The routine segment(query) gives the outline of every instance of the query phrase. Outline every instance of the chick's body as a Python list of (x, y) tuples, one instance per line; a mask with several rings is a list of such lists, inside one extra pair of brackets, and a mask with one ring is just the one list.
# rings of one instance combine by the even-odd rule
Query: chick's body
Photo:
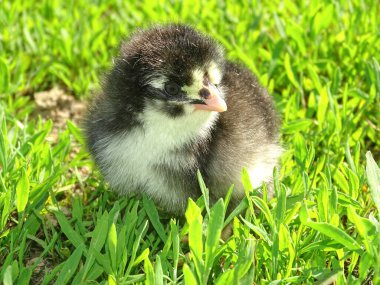
[(95, 98), (90, 108), (86, 123), (86, 132), (89, 150), (112, 189), (124, 194), (133, 193), (145, 193), (166, 211), (176, 214), (183, 214), (189, 197), (195, 199), (201, 195), (195, 173), (200, 170), (210, 191), (210, 197), (213, 202), (225, 195), (230, 184), (235, 183), (236, 187), (231, 200), (233, 206), (239, 203), (244, 195), (240, 182), (242, 168), (246, 166), (255, 187), (271, 180), (273, 169), (277, 164), (281, 149), (278, 143), (278, 119), (271, 99), (252, 74), (246, 68), (230, 62), (224, 59), (221, 48), (211, 39), (187, 26), (181, 25), (169, 25), (157, 27), (137, 33), (122, 46), (120, 57), (115, 60), (115, 65), (106, 78), (102, 94)]

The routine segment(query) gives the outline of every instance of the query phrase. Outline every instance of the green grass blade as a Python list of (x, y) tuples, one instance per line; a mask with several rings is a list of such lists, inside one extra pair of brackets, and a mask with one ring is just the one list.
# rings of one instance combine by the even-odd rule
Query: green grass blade
[(371, 193), (372, 198), (378, 210), (379, 218), (380, 216), (380, 170), (373, 158), (371, 153), (367, 151), (366, 155), (367, 161), (366, 171), (368, 182), (370, 187)]
[(84, 265), (83, 272), (82, 281), (85, 280), (90, 269), (93, 265), (95, 261), (94, 251), (95, 252), (100, 252), (104, 245), (106, 240), (109, 226), (109, 216), (108, 212), (104, 212), (100, 219), (97, 222), (95, 228), (91, 234), (92, 238), (91, 239), (90, 246), (89, 246), (87, 259)]
[(215, 258), (215, 253), (218, 245), (222, 230), (223, 226), (224, 216), (225, 212), (224, 203), (221, 199), (211, 208), (211, 211), (207, 229), (207, 232), (205, 246), (205, 270), (203, 278), (203, 283), (207, 283), (208, 277)]
[(184, 264), (183, 269), (185, 284), (190, 285), (198, 285), (197, 279), (196, 278), (194, 274), (191, 270), (187, 264)]
[(310, 227), (315, 230), (320, 232), (345, 246), (347, 249), (357, 251), (357, 250), (361, 251), (361, 246), (358, 244), (356, 240), (355, 240), (345, 232), (342, 230), (330, 224), (322, 222), (312, 222), (308, 220), (306, 207), (302, 207), (300, 212), (301, 222), (307, 226)]
[(16, 190), (17, 200), (16, 198), (17, 204), (17, 210), (19, 213), (23, 212), (27, 204), (29, 195), (29, 180), (25, 169), (22, 169), (22, 171), (20, 179), (18, 183), (17, 182)]
[(69, 222), (66, 217), (62, 213), (57, 210), (56, 209), (53, 213), (57, 219), (59, 224), (62, 231), (74, 246), (78, 247), (85, 243), (81, 235), (76, 232), (71, 226)]
[(195, 261), (195, 266), (198, 278), (202, 280), (204, 270), (203, 257), (203, 237), (202, 232), (203, 220), (200, 209), (193, 200), (189, 199), (188, 202), (188, 207), (185, 214), (187, 222), (189, 225), (189, 245), (191, 254)]
[(157, 232), (160, 238), (165, 242), (167, 241), (167, 236), (165, 232), (165, 230), (160, 220), (158, 212), (155, 205), (153, 201), (144, 195), (143, 198), (143, 206), (153, 226)]
[(153, 268), (151, 263), (149, 259), (150, 258), (145, 258), (144, 262), (144, 266), (146, 277), (145, 284), (148, 285), (155, 285), (155, 278)]
[(78, 266), (82, 256), (84, 249), (84, 245), (79, 245), (74, 251), (71, 255), (66, 261), (55, 283), (57, 285), (63, 285), (68, 283), (68, 282), (75, 272)]
[(108, 233), (108, 248), (109, 250), (112, 267), (114, 269), (118, 268), (117, 267), (116, 252), (117, 254), (117, 234), (116, 227), (114, 223), (112, 223)]
[(155, 271), (154, 269), (155, 275), (155, 285), (162, 285), (164, 284), (163, 271), (160, 256), (158, 255), (156, 256)]

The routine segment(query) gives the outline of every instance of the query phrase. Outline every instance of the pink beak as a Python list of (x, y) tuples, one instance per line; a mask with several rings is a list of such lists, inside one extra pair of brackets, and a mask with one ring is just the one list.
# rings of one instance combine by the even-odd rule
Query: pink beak
[(227, 106), (225, 101), (221, 98), (221, 94), (219, 90), (213, 85), (208, 85), (209, 86), (203, 88), (206, 88), (210, 93), (210, 95), (204, 100), (205, 104), (194, 104), (196, 110), (203, 110), (210, 111), (223, 112), (227, 110)]

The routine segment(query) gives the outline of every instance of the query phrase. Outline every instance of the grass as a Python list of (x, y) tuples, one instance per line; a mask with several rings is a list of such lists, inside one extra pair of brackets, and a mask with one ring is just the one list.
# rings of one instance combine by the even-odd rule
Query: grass
[[(380, 284), (380, 170), (378, 164), (380, 157), (380, 60), (378, 50), (380, 45), (379, 6), (376, 0), (324, 1), (233, 1), (142, 1), (138, 4), (120, 0), (76, 1), (43, 0), (37, 1), (2, 1), (0, 8), (0, 283), (7, 284), (136, 284), (292, 284)], [(286, 151), (282, 159), (282, 167), (275, 180), (276, 197), (270, 201), (261, 198), (251, 188), (246, 173), (242, 174), (247, 196), (235, 212), (225, 218), (225, 211), (228, 198), (213, 205), (207, 204), (207, 190), (199, 176), (204, 196), (197, 201), (189, 203), (185, 221), (163, 217), (149, 199), (119, 198), (109, 191), (85, 149), (78, 124), (68, 121), (67, 126), (59, 130), (58, 140), (51, 139), (56, 124), (39, 116), (32, 94), (58, 87), (84, 101), (99, 87), (100, 74), (109, 67), (118, 48), (119, 41), (137, 27), (145, 27), (152, 23), (178, 21), (189, 23), (210, 34), (223, 44), (228, 58), (243, 62), (254, 72), (274, 97), (283, 122), (282, 139)], [(233, 221), (233, 234), (225, 243), (219, 239), (222, 226)], [(180, 241), (188, 233), (189, 243)]]

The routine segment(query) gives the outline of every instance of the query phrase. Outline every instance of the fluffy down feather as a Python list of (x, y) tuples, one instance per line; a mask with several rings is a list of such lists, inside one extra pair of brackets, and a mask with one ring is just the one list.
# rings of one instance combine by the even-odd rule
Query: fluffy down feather
[[(184, 213), (189, 197), (195, 199), (201, 195), (195, 173), (200, 170), (210, 190), (210, 197), (212, 202), (224, 196), (232, 182), (236, 185), (231, 202), (232, 207), (236, 206), (244, 195), (240, 181), (241, 172), (243, 167), (247, 168), (254, 186), (258, 187), (264, 182), (271, 182), (273, 170), (278, 164), (278, 159), (281, 154), (278, 131), (279, 121), (271, 98), (252, 73), (246, 67), (230, 62), (224, 58), (222, 48), (212, 39), (185, 25), (166, 25), (140, 31), (134, 34), (122, 45), (119, 57), (115, 59), (113, 68), (105, 78), (101, 94), (95, 97), (89, 109), (85, 129), (89, 149), (98, 166), (112, 189), (122, 194), (137, 193), (145, 193), (168, 212), (180, 215)], [(220, 103), (225, 101), (228, 109), (224, 112), (200, 110), (195, 106), (207, 105), (208, 92), (216, 92)]]

